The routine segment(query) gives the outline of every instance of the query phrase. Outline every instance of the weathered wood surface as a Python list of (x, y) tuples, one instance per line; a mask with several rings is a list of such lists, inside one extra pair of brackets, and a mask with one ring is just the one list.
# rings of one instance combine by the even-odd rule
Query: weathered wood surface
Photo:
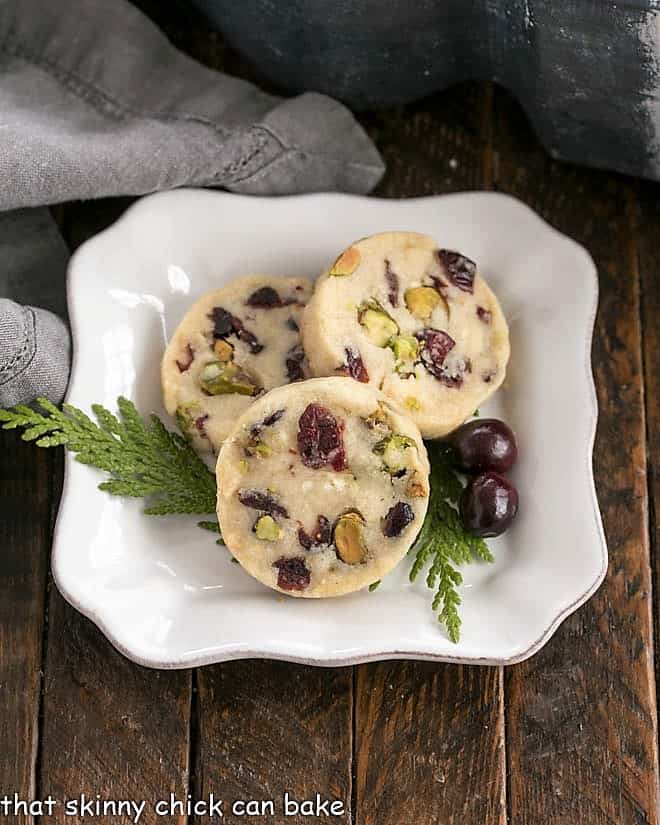
[(660, 580), (660, 357), (660, 193), (657, 185), (645, 184), (639, 187), (639, 210), (637, 216), (639, 268), (641, 281), (641, 308), (643, 335), (644, 391), (646, 406), (647, 458), (651, 551), (654, 572), (655, 666), (657, 684), (660, 673), (659, 641), (660, 637), (660, 601), (658, 597), (658, 584)]
[[(45, 599), (50, 538), (52, 457), (44, 452), (30, 455), (16, 433), (2, 432), (0, 436), (0, 785), (0, 792), (17, 792), (24, 798), (30, 798), (37, 788), (38, 735), (41, 685), (42, 641), (45, 624)], [(20, 814), (15, 821), (19, 825), (30, 823), (32, 818)]]
[[(54, 587), (51, 592), (41, 735), (41, 793), (61, 800), (78, 798), (82, 793), (93, 799), (146, 801), (148, 805), (140, 822), (184, 825), (186, 816), (155, 816), (152, 806), (157, 800), (168, 800), (171, 792), (184, 801), (188, 790), (189, 771), (190, 671), (158, 672), (138, 667), (116, 652), (98, 630), (64, 601)], [(80, 816), (67, 816), (60, 805), (51, 821), (67, 825), (90, 820)], [(101, 820), (109, 825), (130, 822), (123, 816), (106, 816)]]
[[(198, 672), (198, 713), (195, 726), (198, 739), (195, 788), (198, 796), (205, 799), (210, 792), (220, 790), (230, 806), (236, 800), (273, 800), (276, 816), (255, 821), (274, 822), (284, 821), (299, 825), (313, 821), (351, 825), (352, 700), (353, 690), (351, 668), (325, 669), (268, 661), (242, 661), (205, 668)], [(317, 819), (299, 815), (282, 817), (282, 798), (286, 791), (294, 801), (313, 800), (318, 792), (323, 799), (342, 801), (345, 814)], [(223, 821), (233, 825), (246, 820), (227, 811)]]
[[(639, 283), (633, 215), (633, 189), (627, 180), (552, 162), (541, 152), (517, 108), (502, 94), (498, 94), (494, 132), (495, 186), (524, 200), (555, 226), (590, 249), (599, 271), (601, 293), (593, 350), (600, 414), (594, 461), (598, 492), (610, 553), (609, 573), (603, 587), (584, 607), (566, 621), (545, 648), (530, 661), (506, 670), (506, 704), (510, 821), (512, 825), (582, 823), (593, 825), (657, 822), (658, 785), (657, 728), (651, 612), (651, 570), (649, 553)], [(557, 301), (570, 300), (570, 295), (557, 295)]]
[[(75, 796), (82, 792), (153, 801), (171, 791), (203, 797), (213, 791), (227, 799), (322, 795), (343, 800), (351, 814), (330, 820), (360, 825), (447, 824), (641, 825), (658, 823), (658, 755), (651, 596), (656, 544), (649, 542), (649, 489), (652, 515), (658, 512), (660, 255), (656, 248), (660, 225), (659, 188), (554, 163), (542, 151), (517, 109), (504, 94), (471, 84), (405, 108), (361, 116), (390, 166), (378, 193), (392, 198), (491, 186), (515, 194), (592, 251), (601, 272), (601, 306), (593, 351), (601, 412), (595, 460), (598, 488), (612, 557), (607, 581), (592, 601), (566, 622), (546, 648), (527, 663), (505, 670), (399, 662), (328, 671), (272, 662), (240, 662), (189, 672), (159, 674), (136, 667), (116, 654), (97, 630), (51, 591), (49, 622), (45, 624), (46, 564), (53, 493), (62, 477), (58, 461), (3, 434), (0, 463), (0, 574), (5, 585), (0, 613), (0, 791)], [(141, 0), (146, 9), (179, 45), (214, 67), (244, 68), (202, 25), (184, 26), (179, 6)], [(73, 205), (57, 212), (72, 247), (111, 221), (124, 203)], [(39, 667), (45, 667), (43, 700)]]
[(365, 825), (397, 825), (407, 822), (425, 825), (506, 823), (506, 800), (502, 670), (498, 668), (481, 668), (420, 663), (388, 663), (358, 667), (356, 686), (356, 824)]

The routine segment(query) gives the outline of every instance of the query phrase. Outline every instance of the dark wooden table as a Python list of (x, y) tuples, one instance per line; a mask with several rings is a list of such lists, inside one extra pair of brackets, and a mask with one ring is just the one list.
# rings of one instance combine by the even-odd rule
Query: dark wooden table
[[(94, 796), (154, 801), (173, 793), (203, 798), (211, 792), (228, 800), (280, 798), (285, 789), (299, 799), (320, 795), (343, 800), (348, 814), (330, 819), (290, 817), (285, 822), (329, 821), (362, 825), (541, 825), (639, 825), (658, 822), (658, 747), (656, 679), (659, 600), (652, 598), (660, 565), (657, 544), (660, 371), (660, 186), (553, 162), (537, 142), (517, 104), (498, 88), (469, 84), (405, 108), (360, 116), (385, 157), (389, 169), (377, 193), (392, 198), (491, 188), (516, 195), (592, 252), (600, 273), (601, 299), (592, 352), (601, 413), (594, 458), (599, 498), (610, 550), (608, 579), (589, 603), (567, 619), (544, 649), (527, 662), (507, 669), (395, 662), (336, 669), (320, 669), (266, 661), (245, 661), (180, 672), (147, 671), (123, 659), (92, 624), (63, 602), (48, 575), (51, 538), (62, 475), (62, 456), (24, 445), (11, 433), (0, 438), (0, 792), (27, 798)], [(176, 4), (167, 12), (154, 0), (141, 2), (180, 46), (212, 66), (246, 70), (197, 19), (185, 23)], [(113, 219), (126, 203), (104, 203), (60, 207), (56, 212), (72, 248)], [(209, 822), (186, 815), (160, 818), (146, 812), (141, 823)], [(47, 822), (75, 823), (60, 811)], [(7, 822), (32, 823), (32, 817), (19, 816)], [(557, 294), (557, 301), (570, 303), (571, 295)], [(225, 814), (225, 823), (245, 821)], [(110, 817), (92, 822), (128, 822)], [(279, 817), (249, 821), (281, 822)]]

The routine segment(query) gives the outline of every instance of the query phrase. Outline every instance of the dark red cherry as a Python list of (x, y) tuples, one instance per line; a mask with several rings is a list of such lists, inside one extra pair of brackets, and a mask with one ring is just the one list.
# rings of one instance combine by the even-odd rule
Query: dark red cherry
[(514, 433), (505, 423), (497, 419), (476, 419), (463, 425), (451, 435), (449, 440), (454, 449), (457, 467), (465, 473), (476, 474), (489, 470), (501, 473), (508, 471), (516, 461), (518, 452)]
[(492, 471), (482, 474), (472, 479), (462, 493), (459, 505), (461, 519), (466, 530), (474, 535), (486, 538), (500, 535), (511, 525), (518, 511), (518, 493), (514, 485), (504, 477)]

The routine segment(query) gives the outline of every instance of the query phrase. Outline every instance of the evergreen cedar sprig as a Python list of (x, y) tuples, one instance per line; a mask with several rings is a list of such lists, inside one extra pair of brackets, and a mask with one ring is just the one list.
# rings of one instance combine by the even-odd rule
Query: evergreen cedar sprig
[[(216, 484), (214, 476), (181, 435), (168, 431), (156, 415), (144, 421), (132, 402), (121, 396), (118, 400), (118, 417), (100, 405), (93, 405), (92, 410), (98, 422), (92, 421), (84, 412), (65, 403), (61, 410), (44, 398), (37, 399), (41, 411), (21, 405), (9, 410), (0, 410), (0, 423), (3, 429), (24, 428), (22, 440), (33, 441), (40, 447), (64, 446), (74, 453), (77, 461), (105, 471), (112, 477), (99, 484), (99, 488), (117, 496), (147, 498), (148, 505), (144, 512), (151, 515), (186, 514), (213, 514), (216, 507)], [(219, 532), (216, 522), (205, 522), (204, 526)]]
[[(222, 537), (219, 524), (217, 520), (213, 521), (200, 521), (196, 524), (199, 528), (216, 533), (218, 537), (215, 543), (219, 545), (224, 545), (224, 541)], [(232, 562), (234, 559), (232, 556)]]
[[(43, 412), (21, 405), (9, 410), (0, 409), (0, 424), (3, 429), (25, 428), (21, 438), (42, 447), (64, 446), (76, 455), (76, 460), (107, 472), (112, 478), (99, 484), (99, 488), (113, 495), (144, 498), (150, 502), (144, 513), (151, 515), (187, 514), (213, 514), (216, 506), (216, 482), (213, 474), (181, 435), (168, 431), (156, 415), (144, 421), (132, 402), (120, 396), (117, 417), (100, 405), (91, 406), (98, 424), (80, 410), (66, 403), (61, 410), (45, 398), (36, 399)], [(459, 640), (461, 621), (458, 611), (461, 601), (456, 588), (462, 584), (462, 576), (456, 568), (477, 558), (492, 563), (493, 557), (484, 541), (467, 533), (461, 523), (456, 507), (463, 488), (462, 481), (453, 468), (449, 448), (441, 443), (428, 443), (431, 462), (431, 491), (428, 512), (420, 532), (410, 552), (414, 559), (409, 578), (413, 582), (425, 567), (429, 566), (426, 581), (428, 587), (435, 590), (432, 607), (454, 643)], [(218, 521), (199, 521), (199, 527), (220, 534)], [(374, 591), (380, 582), (374, 582), (368, 590)]]
[(446, 627), (450, 640), (455, 643), (460, 639), (461, 618), (458, 611), (461, 601), (457, 588), (462, 584), (463, 578), (457, 567), (470, 563), (476, 558), (493, 563), (493, 557), (484, 540), (466, 533), (456, 508), (463, 489), (463, 483), (453, 467), (450, 448), (443, 444), (427, 443), (431, 464), (431, 489), (428, 512), (420, 532), (410, 551), (414, 559), (409, 578), (413, 582), (423, 569), (428, 566), (426, 585), (435, 592), (431, 608), (438, 613), (438, 620)]

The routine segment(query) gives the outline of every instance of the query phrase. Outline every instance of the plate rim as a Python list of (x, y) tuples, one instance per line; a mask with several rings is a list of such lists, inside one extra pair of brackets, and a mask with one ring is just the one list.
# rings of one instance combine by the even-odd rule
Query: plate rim
[[(69, 604), (96, 625), (112, 645), (129, 660), (139, 665), (153, 669), (176, 670), (244, 659), (269, 659), (319, 667), (340, 667), (387, 660), (414, 660), (473, 665), (502, 666), (517, 664), (533, 656), (548, 642), (565, 619), (577, 610), (598, 590), (606, 575), (608, 567), (608, 548), (597, 497), (593, 467), (593, 453), (599, 414), (591, 352), (599, 299), (599, 285), (597, 268), (591, 255), (586, 248), (554, 227), (526, 203), (511, 195), (493, 191), (471, 190), (442, 194), (398, 199), (333, 192), (320, 192), (276, 197), (277, 201), (289, 202), (316, 199), (329, 199), (378, 202), (394, 205), (461, 198), (498, 200), (513, 204), (546, 231), (570, 245), (585, 259), (592, 287), (592, 302), (584, 336), (583, 357), (590, 416), (588, 442), (586, 446), (587, 478), (601, 560), (600, 569), (588, 587), (567, 605), (562, 608), (538, 637), (524, 649), (505, 657), (497, 657), (444, 654), (415, 649), (382, 648), (357, 654), (316, 656), (305, 656), (288, 653), (282, 648), (270, 650), (268, 646), (246, 649), (238, 643), (224, 645), (222, 649), (198, 655), (192, 654), (170, 659), (164, 659), (140, 653), (122, 641), (99, 610), (76, 594), (66, 584), (60, 566), (65, 542), (61, 534), (61, 515), (67, 503), (70, 479), (69, 469), (74, 458), (66, 451), (62, 490), (53, 532), (51, 563), (53, 580), (60, 593)], [(77, 369), (78, 310), (74, 296), (73, 282), (78, 276), (79, 260), (99, 238), (115, 231), (118, 227), (155, 200), (172, 200), (191, 195), (211, 198), (224, 197), (257, 200), (256, 196), (230, 194), (211, 190), (186, 187), (140, 197), (112, 224), (83, 243), (70, 258), (66, 276), (67, 300), (73, 345), (70, 377), (64, 402), (68, 402)], [(259, 197), (260, 201), (272, 201), (276, 199)]]

